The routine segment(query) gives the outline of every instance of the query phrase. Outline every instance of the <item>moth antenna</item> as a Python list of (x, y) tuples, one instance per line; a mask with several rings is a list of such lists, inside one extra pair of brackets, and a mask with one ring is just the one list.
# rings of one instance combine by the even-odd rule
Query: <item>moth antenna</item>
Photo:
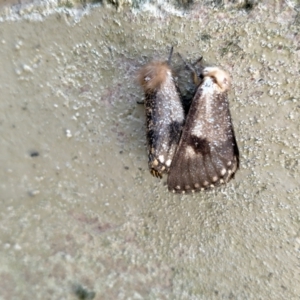
[(197, 73), (194, 67), (196, 65), (202, 60), (202, 56), (194, 63), (192, 65), (185, 61), (183, 57), (182, 57), (180, 53), (177, 53), (178, 55), (182, 60), (185, 64), (188, 69), (192, 72), (193, 80), (196, 85), (199, 85), (201, 81), (198, 74)]
[[(192, 65), (195, 67), (196, 65), (202, 61), (203, 57), (202, 56), (196, 60)], [(204, 68), (204, 66), (201, 66), (201, 71), (199, 75), (198, 73), (198, 77), (202, 79), (201, 76), (201, 74)]]
[(173, 50), (174, 48), (175, 47), (171, 46), (170, 53), (169, 52), (168, 62), (167, 60), (168, 65), (171, 65), (171, 59), (173, 54)]
[(191, 65), (195, 66), (200, 62), (201, 62), (203, 58), (201, 55), (200, 58), (199, 58)]

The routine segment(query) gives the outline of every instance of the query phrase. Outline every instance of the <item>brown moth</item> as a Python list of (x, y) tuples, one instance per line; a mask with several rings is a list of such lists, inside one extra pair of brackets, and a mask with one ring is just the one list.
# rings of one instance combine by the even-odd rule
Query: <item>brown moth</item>
[(167, 183), (170, 191), (178, 193), (184, 193), (200, 191), (218, 186), (229, 181), (237, 170), (239, 166), (239, 152), (235, 136), (230, 113), (227, 93), (230, 87), (231, 80), (228, 74), (224, 71), (216, 67), (207, 67), (202, 70), (200, 77), (201, 81), (193, 98), (177, 148), (170, 167)]
[(185, 116), (178, 90), (175, 83), (170, 64), (173, 48), (172, 48), (167, 62), (155, 61), (149, 63), (140, 70), (138, 78), (140, 84), (144, 90), (145, 98), (144, 102), (146, 115), (146, 120), (148, 152), (148, 163), (150, 171), (152, 175), (161, 178), (164, 173), (168, 173), (177, 146), (179, 141)]

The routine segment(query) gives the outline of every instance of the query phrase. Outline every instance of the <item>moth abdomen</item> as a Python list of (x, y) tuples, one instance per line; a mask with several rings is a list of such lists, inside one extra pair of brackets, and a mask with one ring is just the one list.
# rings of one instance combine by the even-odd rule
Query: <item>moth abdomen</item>
[(172, 71), (168, 62), (151, 62), (141, 69), (138, 77), (140, 85), (143, 87), (145, 95), (146, 131), (148, 150), (148, 163), (150, 172), (153, 176), (160, 177), (165, 173), (168, 173), (181, 133), (184, 120), (184, 114), (179, 94), (173, 76)]
[(177, 193), (194, 192), (213, 188), (227, 182), (231, 179), (238, 168), (239, 164), (239, 154), (232, 123), (229, 108), (227, 92), (230, 86), (230, 76), (224, 71), (215, 67), (210, 67), (202, 69), (202, 80), (196, 92), (189, 110), (178, 146), (171, 165), (168, 180), (168, 186), (169, 190)]

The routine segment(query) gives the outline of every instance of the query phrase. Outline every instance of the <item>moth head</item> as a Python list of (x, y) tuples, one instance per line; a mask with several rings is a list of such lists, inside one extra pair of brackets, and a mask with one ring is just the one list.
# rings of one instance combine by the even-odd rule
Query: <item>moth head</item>
[(231, 80), (228, 73), (224, 71), (217, 67), (207, 67), (203, 69), (202, 74), (203, 78), (208, 77), (209, 77), (213, 78), (215, 82), (219, 87), (222, 93), (228, 90), (229, 90), (231, 84)]
[(161, 84), (166, 80), (168, 76), (172, 76), (172, 73), (170, 68), (166, 62), (151, 62), (143, 67), (139, 72), (138, 76), (138, 80), (140, 84), (143, 88), (145, 92), (150, 92), (160, 88)]

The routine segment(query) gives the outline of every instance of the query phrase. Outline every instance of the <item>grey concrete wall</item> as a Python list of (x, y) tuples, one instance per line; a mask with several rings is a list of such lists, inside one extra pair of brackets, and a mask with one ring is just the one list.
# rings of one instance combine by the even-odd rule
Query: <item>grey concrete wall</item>
[[(118, 11), (111, 5), (88, 6), (79, 10), (62, 8), (53, 4), (12, 9), (8, 6), (2, 7), (0, 29), (0, 217), (0, 299), (300, 299), (300, 225), (299, 150), (300, 140), (299, 65), (300, 51), (299, 18), (293, 1), (265, 1), (248, 10), (237, 4), (225, 3), (215, 6), (196, 2), (187, 10), (170, 5), (146, 4), (134, 10), (124, 4)], [(233, 85), (230, 95), (230, 106), (241, 155), (241, 167), (233, 181), (223, 188), (193, 195), (173, 195), (168, 192), (164, 181), (152, 177), (148, 171), (143, 106), (135, 104), (144, 97), (135, 80), (136, 73), (142, 65), (154, 58), (166, 59), (171, 44), (190, 62), (203, 55), (206, 63), (221, 66), (232, 75)]]

